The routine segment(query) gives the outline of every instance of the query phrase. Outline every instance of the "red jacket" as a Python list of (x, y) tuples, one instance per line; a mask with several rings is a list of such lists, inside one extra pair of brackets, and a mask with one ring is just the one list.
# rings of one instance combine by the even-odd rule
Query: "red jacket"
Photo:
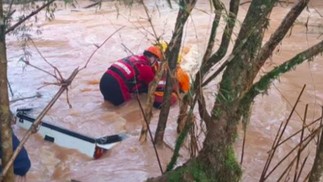
[(111, 65), (107, 71), (108, 72), (106, 73), (111, 75), (118, 80), (120, 86), (125, 100), (129, 100), (131, 97), (130, 93), (134, 93), (138, 91), (142, 93), (142, 90), (146, 90), (148, 88), (148, 84), (153, 80), (155, 73), (155, 72), (151, 66), (150, 63), (149, 59), (142, 55), (134, 55), (122, 59), (118, 61)]

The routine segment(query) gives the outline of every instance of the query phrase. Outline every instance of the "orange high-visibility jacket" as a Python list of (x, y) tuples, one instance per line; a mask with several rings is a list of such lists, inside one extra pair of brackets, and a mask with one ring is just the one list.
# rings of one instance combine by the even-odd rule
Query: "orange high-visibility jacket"
[[(171, 95), (170, 101), (172, 106), (174, 104), (175, 104), (177, 100), (177, 96), (175, 92), (177, 87), (178, 88), (180, 92), (181, 91), (185, 93), (189, 91), (190, 87), (190, 80), (189, 76), (182, 68), (178, 66), (176, 69), (176, 77), (178, 82), (178, 86), (172, 86), (174, 87), (174, 91)], [(164, 90), (166, 85), (166, 83), (165, 79), (162, 79), (158, 84), (157, 88), (154, 94), (155, 95), (154, 106), (159, 109), (163, 101)]]
[(176, 77), (179, 84), (179, 89), (184, 92), (185, 92), (185, 93), (189, 91), (190, 87), (190, 79), (188, 73), (185, 72), (182, 68), (178, 66), (176, 72)]

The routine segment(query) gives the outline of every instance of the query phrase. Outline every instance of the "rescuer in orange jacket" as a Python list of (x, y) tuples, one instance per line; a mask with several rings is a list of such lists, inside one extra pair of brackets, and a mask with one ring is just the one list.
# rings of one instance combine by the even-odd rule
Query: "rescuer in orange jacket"
[[(183, 92), (181, 93), (186, 93), (189, 91), (190, 87), (190, 79), (188, 73), (185, 72), (178, 64), (176, 68), (175, 77), (176, 75), (176, 80), (178, 84), (174, 85), (173, 86), (173, 92), (171, 93), (170, 102), (171, 105), (175, 104), (178, 99), (178, 94), (177, 96), (176, 91)], [(159, 82), (155, 92), (154, 95), (155, 95), (155, 99), (153, 105), (156, 108), (161, 108), (163, 101), (164, 91), (166, 84), (166, 76), (164, 76)], [(180, 63), (181, 60), (179, 59), (178, 63)]]
[(105, 100), (110, 101), (113, 105), (118, 106), (131, 99), (131, 93), (144, 93), (148, 92), (148, 85), (153, 79), (157, 70), (159, 62), (162, 58), (162, 54), (161, 49), (157, 46), (151, 46), (144, 51), (142, 55), (135, 55), (124, 58), (119, 60), (111, 65), (108, 69), (103, 75), (100, 81), (100, 90)]

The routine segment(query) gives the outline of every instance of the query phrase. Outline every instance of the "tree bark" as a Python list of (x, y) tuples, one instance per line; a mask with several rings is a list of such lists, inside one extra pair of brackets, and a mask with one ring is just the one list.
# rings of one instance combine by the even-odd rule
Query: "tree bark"
[(265, 29), (268, 23), (268, 16), (272, 10), (274, 5), (277, 0), (270, 0), (258, 1), (254, 0), (251, 4), (235, 45), (234, 50), (239, 50), (234, 52), (233, 57), (229, 57), (230, 60), (223, 75), (220, 85), (219, 92), (212, 109), (211, 122), (206, 123), (208, 131), (202, 149), (197, 157), (189, 161), (185, 167), (176, 169), (172, 172), (168, 173), (168, 179), (176, 178), (185, 181), (193, 181), (198, 179), (205, 178), (211, 181), (239, 181), (242, 173), (240, 166), (236, 160), (233, 148), (233, 144), (237, 135), (237, 126), (242, 114), (237, 112), (239, 108), (239, 104), (242, 98), (241, 96), (251, 87), (251, 81), (255, 78), (249, 76), (254, 74), (252, 67), (252, 61), (256, 58), (257, 54), (260, 49)]
[(166, 127), (166, 123), (167, 121), (170, 108), (170, 96), (173, 90), (172, 83), (175, 77), (176, 73), (176, 69), (178, 56), (181, 45), (184, 27), (185, 24), (188, 18), (196, 3), (196, 0), (180, 0), (179, 6), (181, 7), (178, 14), (176, 22), (175, 29), (172, 38), (166, 51), (166, 59), (168, 62), (169, 70), (167, 70), (167, 74), (166, 87), (163, 100), (163, 105), (161, 109), (159, 120), (155, 135), (155, 143), (158, 145), (162, 145), (163, 143), (164, 132)]
[[(2, 157), (1, 155), (2, 162), (2, 166), (4, 166), (8, 163), (13, 152), (11, 124), (9, 104), (7, 75), (7, 60), (6, 53), (5, 30), (5, 18), (4, 16), (2, 0), (0, 0), (0, 127), (1, 139), (1, 143)], [(9, 172), (4, 176), (3, 180), (9, 182), (14, 180), (13, 168), (11, 165)]]
[[(313, 166), (310, 174), (309, 181), (310, 182), (319, 182), (323, 181), (323, 137), (323, 131), (322, 129), (321, 133), (317, 149), (317, 151)], [(323, 116), (323, 106), (322, 108), (322, 112), (321, 116)], [(321, 117), (321, 125), (322, 123), (323, 117), (322, 119)]]

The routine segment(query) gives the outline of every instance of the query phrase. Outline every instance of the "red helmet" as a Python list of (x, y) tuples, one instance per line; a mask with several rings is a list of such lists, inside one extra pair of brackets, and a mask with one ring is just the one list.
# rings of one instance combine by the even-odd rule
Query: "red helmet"
[(158, 46), (152, 46), (148, 47), (145, 51), (149, 52), (155, 56), (160, 60), (162, 60), (163, 56), (161, 50)]

